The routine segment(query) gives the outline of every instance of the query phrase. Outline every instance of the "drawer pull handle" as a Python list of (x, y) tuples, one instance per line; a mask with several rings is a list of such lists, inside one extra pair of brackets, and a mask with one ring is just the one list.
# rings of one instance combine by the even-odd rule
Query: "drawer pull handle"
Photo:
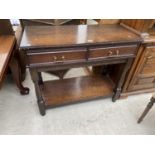
[(119, 53), (119, 50), (116, 50), (116, 54), (118, 57)]
[(54, 61), (57, 61), (57, 57), (55, 56), (53, 57)]
[(113, 54), (112, 51), (109, 51), (108, 54), (110, 56)]
[(62, 56), (62, 60), (65, 60), (65, 56)]

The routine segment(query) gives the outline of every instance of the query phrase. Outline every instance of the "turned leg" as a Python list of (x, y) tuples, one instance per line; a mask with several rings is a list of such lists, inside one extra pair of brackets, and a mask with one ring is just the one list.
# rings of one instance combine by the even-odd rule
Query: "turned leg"
[(39, 84), (43, 85), (41, 84), (43, 84), (43, 80), (42, 77), (41, 72), (36, 73), (38, 74), (39, 82)]
[(37, 72), (34, 68), (33, 71), (31, 68), (30, 71), (32, 80), (34, 83), (35, 89), (37, 100), (38, 105), (39, 109), (41, 115), (44, 116), (46, 114), (45, 110), (45, 106), (44, 101), (41, 94), (39, 85), (41, 81), (42, 82), (43, 82), (41, 77), (41, 73)]
[(124, 82), (126, 74), (132, 63), (132, 59), (128, 59), (124, 67), (123, 72), (114, 90), (114, 94), (112, 98), (112, 101), (115, 102), (120, 96), (122, 90), (122, 86)]
[(147, 114), (154, 104), (155, 102), (155, 98), (153, 96), (150, 100), (150, 101), (142, 114), (138, 120), (137, 123), (140, 123), (144, 118)]
[(20, 91), (20, 92), (22, 95), (26, 95), (29, 94), (29, 88), (25, 87), (23, 87), (22, 82), (21, 69), (18, 61), (16, 57), (14, 56), (16, 55), (14, 55), (11, 60), (9, 64), (9, 66), (10, 68), (15, 82)]

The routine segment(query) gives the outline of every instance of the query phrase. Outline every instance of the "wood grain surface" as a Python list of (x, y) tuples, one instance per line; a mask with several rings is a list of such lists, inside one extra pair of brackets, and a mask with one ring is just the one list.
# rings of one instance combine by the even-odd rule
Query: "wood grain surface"
[(100, 43), (104, 44), (109, 43), (124, 43), (128, 42), (140, 41), (140, 37), (132, 32), (121, 26), (122, 25), (115, 25), (81, 25), (75, 26), (77, 25), (63, 26), (36, 26), (38, 27), (32, 26), (27, 26), (24, 31), (20, 47), (22, 49), (27, 49), (43, 47), (52, 47), (59, 46), (57, 47), (72, 45), (72, 46), (77, 45), (95, 44)]
[(114, 87), (114, 85), (110, 79), (105, 77), (95, 76), (82, 76), (84, 77), (79, 77), (68, 79), (60, 80), (48, 81), (44, 82), (44, 84), (40, 86), (43, 96), (45, 103), (47, 106), (48, 107), (53, 107), (68, 104), (74, 102), (91, 100), (92, 99), (108, 97), (112, 96)]
[(12, 50), (14, 46), (15, 42), (15, 37), (11, 35), (1, 35), (0, 38), (0, 84), (1, 84), (3, 77), (6, 71), (7, 65), (8, 67), (9, 59), (13, 51)]

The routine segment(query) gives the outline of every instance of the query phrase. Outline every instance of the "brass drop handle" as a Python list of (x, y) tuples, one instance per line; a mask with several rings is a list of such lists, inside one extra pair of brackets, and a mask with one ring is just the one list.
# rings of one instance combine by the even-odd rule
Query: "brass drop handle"
[(53, 57), (54, 61), (57, 61), (58, 57), (57, 59), (57, 56), (55, 56)]
[(119, 50), (116, 50), (116, 54), (118, 57), (119, 53)]
[(60, 57), (63, 59), (61, 60), (65, 60), (65, 56)]
[(112, 51), (109, 51), (108, 54), (110, 56), (113, 54)]

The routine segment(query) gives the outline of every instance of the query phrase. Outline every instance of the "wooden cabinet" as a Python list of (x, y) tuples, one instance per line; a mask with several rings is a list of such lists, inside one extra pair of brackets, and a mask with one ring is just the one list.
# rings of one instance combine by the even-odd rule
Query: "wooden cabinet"
[(155, 90), (155, 43), (153, 43), (152, 37), (149, 43), (148, 38), (146, 42), (144, 38), (144, 42), (140, 47), (137, 56), (133, 64), (127, 77), (126, 81), (124, 85), (123, 92), (121, 96), (126, 96), (139, 93), (154, 92)]
[(144, 20), (122, 20), (126, 25), (137, 31), (134, 31), (140, 34), (143, 40), (138, 52), (137, 56), (129, 72), (124, 85), (123, 92), (121, 96), (127, 96), (133, 94), (150, 92), (154, 92), (155, 90), (155, 37), (154, 35), (155, 21), (150, 19), (151, 20), (146, 20), (142, 19)]
[(145, 91), (145, 89), (155, 89), (155, 44), (154, 46), (150, 45), (152, 46), (146, 45), (142, 45), (144, 46), (142, 51), (141, 51), (142, 53), (134, 75), (132, 79), (131, 80), (130, 84), (128, 88), (128, 91), (141, 90)]

